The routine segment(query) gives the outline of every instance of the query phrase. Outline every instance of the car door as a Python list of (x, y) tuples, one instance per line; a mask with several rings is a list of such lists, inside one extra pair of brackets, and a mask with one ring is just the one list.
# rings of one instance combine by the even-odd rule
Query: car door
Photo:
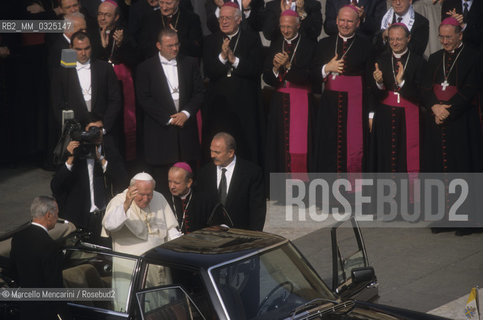
[(336, 223), (331, 230), (332, 256), (332, 289), (343, 299), (354, 299), (368, 301), (375, 299), (378, 294), (378, 284), (374, 269), (370, 266), (361, 230), (356, 220), (352, 217), (350, 220)]
[(205, 320), (206, 318), (202, 314), (197, 306), (193, 301), (185, 290), (180, 286), (163, 286), (140, 291), (135, 294), (138, 302), (141, 318), (143, 320)]
[[(140, 263), (139, 258), (133, 256), (116, 253), (109, 250), (104, 250), (100, 247), (90, 245), (87, 247), (81, 246), (66, 249), (66, 260), (63, 272), (64, 288), (84, 288), (91, 293), (83, 300), (75, 300), (68, 303), (71, 314), (78, 320), (107, 319), (111, 320), (126, 319), (130, 319), (131, 311), (135, 307), (131, 300), (135, 298), (131, 293), (134, 289), (138, 275), (137, 275)], [(96, 298), (95, 293), (98, 291), (108, 293)]]

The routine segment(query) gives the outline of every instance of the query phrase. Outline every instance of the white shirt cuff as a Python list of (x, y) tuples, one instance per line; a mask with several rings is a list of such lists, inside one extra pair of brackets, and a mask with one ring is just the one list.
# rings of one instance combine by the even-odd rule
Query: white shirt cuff
[(70, 171), (72, 171), (73, 165), (74, 164), (68, 164), (66, 161), (65, 164), (66, 168)]
[(375, 114), (375, 112), (370, 112), (369, 115), (369, 119), (373, 119)]
[(220, 62), (224, 64), (226, 64), (228, 60), (229, 59), (223, 59), (221, 53), (220, 53), (218, 57)]
[(240, 61), (238, 57), (235, 57), (235, 60), (233, 64), (232, 65), (235, 70), (238, 66), (239, 62)]
[(275, 78), (278, 78), (279, 74), (279, 72), (275, 72), (272, 68), (273, 75), (274, 73)]
[(327, 74), (325, 70), (326, 66), (325, 64), (322, 68), (321, 72), (322, 76), (322, 78), (326, 78), (328, 76), (328, 72)]
[(400, 85), (397, 86), (400, 88), (402, 88), (404, 86), (405, 82), (405, 80), (403, 80)]
[(376, 85), (379, 90), (385, 90), (385, 87), (383, 83), (382, 84), (377, 82), (376, 81)]
[(190, 117), (190, 113), (188, 111), (184, 110), (180, 111), (182, 112), (186, 115), (189, 120)]

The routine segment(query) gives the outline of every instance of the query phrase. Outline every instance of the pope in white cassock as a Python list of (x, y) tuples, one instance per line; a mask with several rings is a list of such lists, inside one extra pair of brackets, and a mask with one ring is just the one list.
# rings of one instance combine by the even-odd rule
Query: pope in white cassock
[[(114, 251), (136, 255), (139, 255), (165, 242), (177, 238), (182, 234), (177, 229), (178, 223), (168, 203), (162, 194), (154, 191), (155, 181), (150, 174), (144, 173), (137, 174), (131, 179), (130, 186), (123, 192), (115, 196), (108, 205), (102, 222), (103, 228), (101, 236), (111, 235), (112, 239), (112, 246)], [(113, 258), (113, 269), (112, 286), (116, 290), (115, 311), (125, 311), (126, 301), (132, 274), (132, 266), (128, 266), (120, 259)], [(162, 269), (148, 275), (148, 282), (155, 284), (160, 284), (165, 281), (167, 276)]]

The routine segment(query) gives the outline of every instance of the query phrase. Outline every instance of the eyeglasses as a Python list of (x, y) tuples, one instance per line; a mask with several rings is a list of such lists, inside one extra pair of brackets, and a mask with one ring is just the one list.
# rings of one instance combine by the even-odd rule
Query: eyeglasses
[(221, 16), (217, 19), (220, 21), (233, 21), (235, 17), (233, 16)]

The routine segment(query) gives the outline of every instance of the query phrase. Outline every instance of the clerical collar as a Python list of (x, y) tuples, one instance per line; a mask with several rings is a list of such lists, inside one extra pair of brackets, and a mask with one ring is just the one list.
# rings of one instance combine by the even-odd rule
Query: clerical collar
[(454, 54), (456, 52), (462, 47), (463, 43), (464, 42), (461, 42), (458, 47), (449, 52), (450, 54)]
[(408, 52), (408, 48), (407, 48), (403, 51), (405, 52), (399, 53), (394, 53), (393, 51), (393, 56), (398, 59), (399, 59), (403, 56)]
[(191, 188), (187, 190), (189, 191), (184, 195), (179, 196), (180, 199), (183, 200), (187, 198), (191, 193)]
[(297, 33), (295, 36), (290, 39), (285, 39), (284, 37), (284, 39), (289, 45), (298, 38), (299, 34)]
[(239, 33), (239, 27), (236, 32), (234, 34), (230, 35), (226, 35), (230, 40), (234, 37)]
[(344, 42), (346, 42), (350, 39), (352, 39), (355, 35), (355, 33), (352, 35), (348, 37), (346, 37), (342, 36), (339, 32), (338, 36), (343, 39)]
[(171, 15), (165, 17), (171, 18), (175, 16), (178, 12), (179, 11), (179, 7), (177, 7), (175, 12)]

